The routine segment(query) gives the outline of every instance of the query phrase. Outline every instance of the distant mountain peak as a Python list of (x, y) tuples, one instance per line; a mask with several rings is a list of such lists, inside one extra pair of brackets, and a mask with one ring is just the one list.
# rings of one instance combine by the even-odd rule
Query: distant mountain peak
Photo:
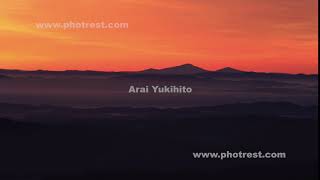
[(181, 65), (172, 67), (161, 69), (152, 69), (154, 68), (147, 69), (141, 72), (145, 73), (162, 74), (194, 74), (206, 72), (208, 71), (201, 68), (200, 68), (191, 64), (183, 64)]
[(194, 64), (186, 63), (188, 64), (183, 64), (175, 67), (190, 67), (199, 68), (193, 65)]
[(235, 69), (231, 67), (227, 67), (220, 69), (215, 72), (226, 73), (243, 73), (243, 71)]

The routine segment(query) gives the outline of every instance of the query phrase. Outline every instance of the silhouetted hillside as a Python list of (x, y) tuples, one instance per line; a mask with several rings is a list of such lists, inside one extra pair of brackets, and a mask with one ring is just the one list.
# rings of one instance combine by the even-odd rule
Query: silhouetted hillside
[(15, 118), (26, 120), (31, 119), (44, 122), (67, 123), (60, 120), (67, 119), (71, 120), (74, 119), (82, 119), (91, 118), (92, 120), (107, 119), (119, 120), (132, 119), (153, 119), (159, 116), (164, 119), (169, 118), (173, 115), (179, 119), (188, 118), (221, 117), (246, 116), (276, 116), (298, 118), (309, 118), (316, 119), (318, 115), (317, 107), (313, 106), (307, 107), (285, 102), (258, 102), (256, 103), (244, 103), (224, 105), (209, 107), (198, 107), (176, 108), (152, 108), (148, 107), (144, 108), (120, 107), (85, 108), (80, 108), (62, 107), (42, 105), (37, 106), (33, 105), (5, 104), (4, 103), (0, 104), (0, 117)]
[(208, 71), (201, 68), (195, 66), (191, 64), (185, 64), (183, 65), (172, 67), (161, 69), (148, 69), (140, 72), (140, 73), (149, 74), (170, 74), (175, 75), (179, 74), (184, 75), (193, 74), (197, 74), (201, 73), (208, 72)]
[[(46, 104), (62, 106), (79, 106), (83, 107), (112, 106), (133, 106), (144, 107), (148, 106), (161, 107), (209, 106), (214, 106), (224, 104), (264, 101), (284, 101), (302, 105), (314, 105), (318, 103), (317, 99), (318, 93), (318, 75), (299, 75), (249, 72), (234, 73), (212, 72), (207, 71), (194, 74), (190, 73), (202, 71), (191, 65), (186, 65), (175, 68), (164, 69), (164, 73), (113, 72), (77, 71), (65, 71), (61, 72), (47, 71), (7, 71), (7, 73), (1, 72), (0, 74), (11, 78), (1, 78), (0, 89), (0, 102), (5, 102), (19, 104)], [(128, 91), (131, 86), (139, 87), (152, 86), (183, 86), (192, 87), (192, 94), (156, 94), (152, 93), (146, 94), (129, 94)], [(184, 74), (172, 74), (172, 72), (184, 72)]]
[(273, 73), (255, 72), (247, 72), (241, 71), (241, 74), (240, 72), (236, 73), (232, 73), (214, 72), (209, 72), (200, 74), (201, 77), (220, 78), (244, 78), (263, 79), (311, 79), (316, 80), (318, 79), (318, 75), (314, 75), (296, 74), (291, 74), (277, 73)]
[[(191, 178), (196, 179), (230, 179), (241, 178), (258, 180), (283, 179), (297, 180), (306, 179), (317, 179), (317, 108), (300, 106), (289, 103), (282, 103), (260, 102), (261, 103), (235, 104), (211, 107), (177, 108), (133, 108), (129, 107), (97, 108), (79, 108), (1, 104), (0, 112), (0, 179), (84, 179), (133, 178), (154, 179), (154, 177), (169, 179)], [(287, 159), (231, 159), (227, 160), (213, 159), (193, 159), (192, 152), (227, 152), (286, 152)]]
[(226, 68), (221, 69), (214, 72), (223, 73), (242, 73), (245, 71), (241, 71), (230, 67), (226, 67)]
[(28, 76), (32, 75), (39, 76), (44, 76), (48, 75), (53, 76), (109, 76), (137, 75), (135, 74), (158, 75), (174, 75), (172, 76), (181, 75), (188, 75), (207, 76), (209, 75), (219, 77), (223, 76), (232, 77), (240, 77), (244, 76), (244, 77), (248, 76), (253, 77), (268, 77), (272, 78), (287, 77), (285, 78), (294, 77), (298, 78), (313, 77), (317, 79), (318, 75), (293, 74), (277, 73), (252, 72), (243, 71), (229, 67), (223, 68), (215, 71), (211, 71), (200, 68), (191, 64), (185, 64), (177, 66), (160, 69), (155, 69), (151, 68), (143, 71), (119, 72), (89, 71), (91, 70), (83, 71), (77, 70), (55, 71), (40, 70), (34, 71), (12, 70), (4, 69), (0, 69), (0, 74), (7, 75), (15, 75), (24, 76), (22, 75)]

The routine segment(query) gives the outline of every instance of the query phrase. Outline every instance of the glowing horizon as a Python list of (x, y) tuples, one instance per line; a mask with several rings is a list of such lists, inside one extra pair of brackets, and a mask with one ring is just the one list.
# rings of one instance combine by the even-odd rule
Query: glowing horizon
[[(0, 69), (47, 70), (86, 70), (109, 71), (137, 71), (150, 68), (164, 68), (189, 63), (208, 70), (214, 70), (226, 67), (231, 67), (247, 71), (318, 74), (318, 0), (262, 0), (258, 2), (253, 0), (234, 0), (230, 1), (214, 0), (189, 0), (184, 2), (176, 0), (167, 1), (137, 0), (110, 0), (106, 2), (102, 0), (80, 0), (76, 2), (58, 0), (54, 1), (44, 0), (0, 0)], [(83, 30), (39, 29), (35, 28), (35, 23), (70, 22), (121, 22), (129, 24), (129, 29), (89, 29)]]

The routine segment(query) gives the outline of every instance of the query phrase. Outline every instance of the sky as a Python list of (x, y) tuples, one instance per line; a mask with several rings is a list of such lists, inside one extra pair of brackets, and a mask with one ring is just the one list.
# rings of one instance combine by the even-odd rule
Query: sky
[[(14, 69), (35, 70), (39, 69), (52, 70), (68, 70), (72, 69), (85, 70), (114, 71), (128, 71), (141, 70), (149, 68), (161, 68), (189, 63), (209, 70), (213, 70), (225, 67), (232, 67), (247, 71), (295, 73), (318, 73), (318, 0), (169, 0), (158, 1), (154, 0), (68, 0), (0, 0), (0, 69)], [(36, 23), (63, 23), (65, 22), (115, 22), (128, 23), (129, 29), (40, 29), (36, 27)]]

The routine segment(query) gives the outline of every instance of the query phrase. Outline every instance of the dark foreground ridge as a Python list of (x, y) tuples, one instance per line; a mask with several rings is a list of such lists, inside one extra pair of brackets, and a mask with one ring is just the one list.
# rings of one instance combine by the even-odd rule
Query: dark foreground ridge
[[(123, 120), (130, 119), (146, 119), (151, 121), (156, 118), (161, 114), (161, 118), (171, 118), (172, 116), (179, 115), (175, 118), (185, 119), (186, 118), (213, 117), (254, 116), (277, 116), (295, 118), (307, 118), (316, 119), (318, 115), (317, 106), (304, 106), (298, 105), (288, 102), (257, 102), (253, 103), (246, 103), (230, 104), (208, 107), (192, 107), (170, 108), (144, 107), (112, 107), (90, 108), (76, 108), (60, 106), (44, 105), (32, 105), (16, 104), (0, 103), (0, 117), (16, 118), (27, 122), (29, 119), (36, 120), (40, 123), (68, 123), (63, 119), (86, 119), (86, 117), (91, 120), (88, 123), (94, 120), (101, 119)], [(75, 124), (80, 121), (74, 121)]]
[[(267, 180), (274, 179), (317, 179), (317, 107), (306, 107), (284, 102), (260, 102), (258, 103), (234, 104), (211, 107), (177, 108), (146, 108), (114, 107), (83, 109), (66, 107), (5, 104), (0, 104), (0, 140), (1, 144), (0, 157), (0, 179), (98, 179), (115, 178), (172, 179), (182, 178), (209, 179), (232, 179), (239, 178)], [(254, 152), (258, 151), (269, 152), (286, 152), (287, 159), (238, 159), (228, 160), (206, 159), (193, 159), (192, 152), (227, 152)]]

